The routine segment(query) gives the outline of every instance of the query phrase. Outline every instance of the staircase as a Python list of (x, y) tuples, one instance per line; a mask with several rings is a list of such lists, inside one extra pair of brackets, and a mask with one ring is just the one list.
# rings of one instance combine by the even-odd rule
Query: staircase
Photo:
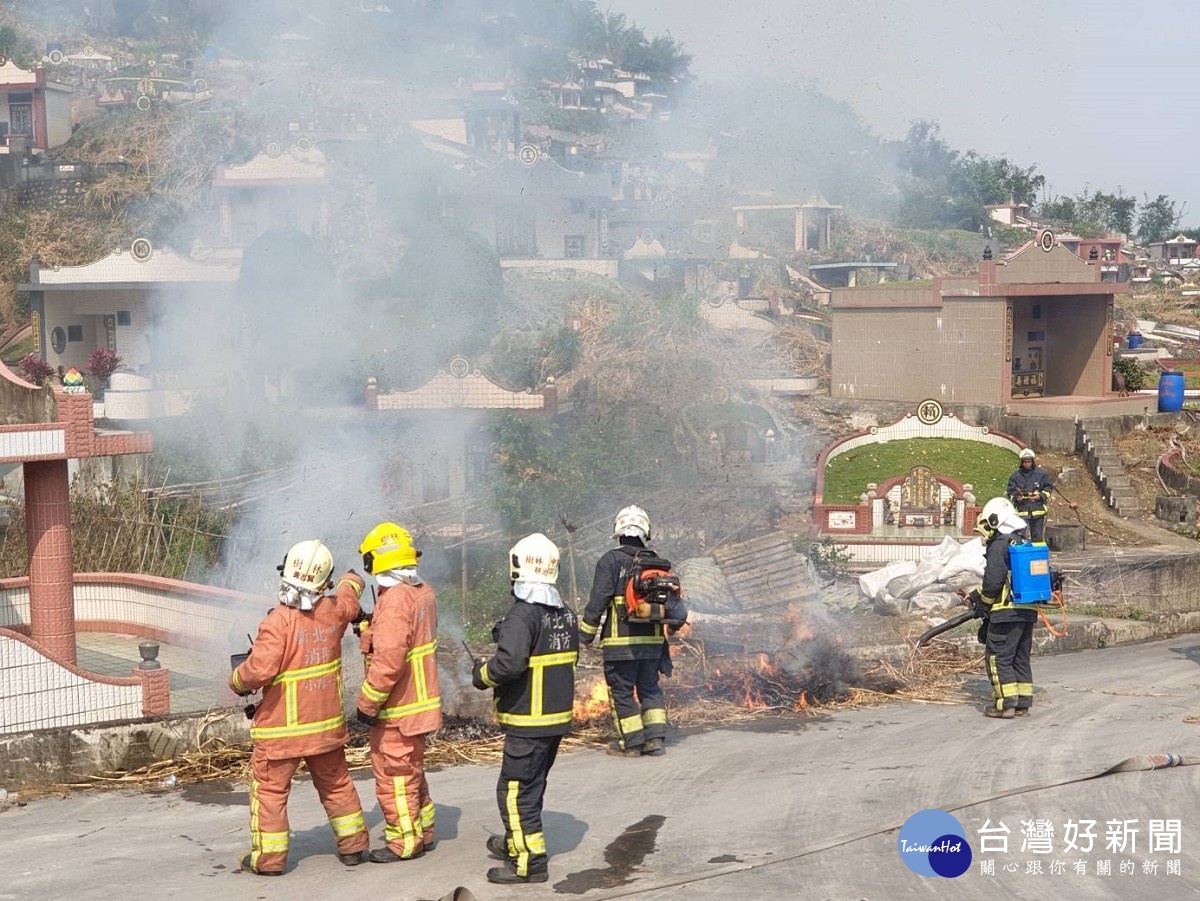
[(813, 598), (819, 590), (808, 559), (796, 551), (790, 533), (775, 532), (748, 541), (722, 545), (714, 550), (713, 554), (742, 610), (754, 610)]
[(1107, 427), (1101, 420), (1076, 420), (1076, 443), (1078, 452), (1082, 455), (1087, 467), (1094, 477), (1107, 503), (1119, 516), (1126, 516), (1133, 512), (1138, 502), (1136, 491), (1129, 480)]

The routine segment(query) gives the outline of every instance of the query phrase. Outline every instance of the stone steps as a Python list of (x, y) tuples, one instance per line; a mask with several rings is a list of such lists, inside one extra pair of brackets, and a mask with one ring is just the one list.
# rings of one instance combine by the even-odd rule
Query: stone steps
[(1138, 503), (1137, 493), (1127, 475), (1110, 433), (1103, 422), (1094, 420), (1081, 420), (1076, 423), (1076, 440), (1077, 448), (1085, 464), (1095, 479), (1108, 505), (1120, 516), (1126, 516), (1135, 509)]

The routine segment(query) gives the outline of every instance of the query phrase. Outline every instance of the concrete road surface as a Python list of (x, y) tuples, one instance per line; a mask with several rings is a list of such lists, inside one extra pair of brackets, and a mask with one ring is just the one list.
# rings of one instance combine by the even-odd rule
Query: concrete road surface
[[(1149, 644), (1035, 659), (1035, 712), (1026, 719), (992, 721), (970, 706), (897, 703), (817, 718), (677, 736), (665, 758), (617, 759), (595, 749), (562, 755), (551, 775), (545, 820), (552, 878), (543, 886), (497, 887), (486, 884), (485, 836), (498, 828), (494, 767), (460, 767), (430, 774), (440, 845), (432, 854), (414, 862), (341, 868), (311, 784), (296, 784), (290, 811), (294, 836), (288, 874), (268, 880), (238, 871), (237, 860), (248, 849), (246, 795), (240, 786), (204, 785), (153, 793), (78, 793), (70, 797), (37, 799), (0, 813), (0, 899), (218, 898), (223, 899), (436, 899), (463, 885), (483, 901), (523, 898), (767, 899), (784, 898), (886, 901), (911, 898), (1183, 899), (1200, 894), (1200, 765), (1100, 775), (1121, 762), (1167, 753), (1200, 762), (1200, 726), (1184, 719), (1200, 713), (1200, 635)], [(917, 875), (898, 853), (899, 830), (914, 813), (929, 808), (948, 812), (960, 823), (973, 860), (958, 878)], [(381, 828), (369, 777), (357, 779), (377, 844)]]

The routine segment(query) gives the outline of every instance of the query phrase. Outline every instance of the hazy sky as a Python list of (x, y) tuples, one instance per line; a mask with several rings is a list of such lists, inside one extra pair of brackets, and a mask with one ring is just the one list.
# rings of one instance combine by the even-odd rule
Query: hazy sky
[(1074, 194), (1086, 187), (1153, 198), (1161, 193), (1185, 205), (1183, 225), (1200, 224), (1200, 130), (1194, 113), (1200, 79), (1200, 57), (1195, 48), (1197, 14), (1190, 4), (1181, 4), (1175, 13), (1106, 0), (1017, 0), (988, 4), (942, 0), (600, 0), (600, 8), (624, 13), (650, 36), (667, 31), (694, 55), (693, 72), (703, 80), (771, 73), (817, 82), (825, 93), (852, 106), (869, 126), (885, 138), (901, 138), (914, 119), (938, 121), (945, 140), (955, 149), (1008, 158), (1021, 166), (1036, 164), (1051, 194)]

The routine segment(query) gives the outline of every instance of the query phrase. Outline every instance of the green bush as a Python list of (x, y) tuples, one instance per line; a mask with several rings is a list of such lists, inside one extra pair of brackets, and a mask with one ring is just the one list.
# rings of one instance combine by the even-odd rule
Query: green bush
[(1147, 372), (1141, 368), (1137, 360), (1126, 357), (1117, 357), (1113, 363), (1113, 369), (1120, 372), (1124, 378), (1126, 389), (1130, 391), (1137, 391), (1144, 388), (1149, 377)]

